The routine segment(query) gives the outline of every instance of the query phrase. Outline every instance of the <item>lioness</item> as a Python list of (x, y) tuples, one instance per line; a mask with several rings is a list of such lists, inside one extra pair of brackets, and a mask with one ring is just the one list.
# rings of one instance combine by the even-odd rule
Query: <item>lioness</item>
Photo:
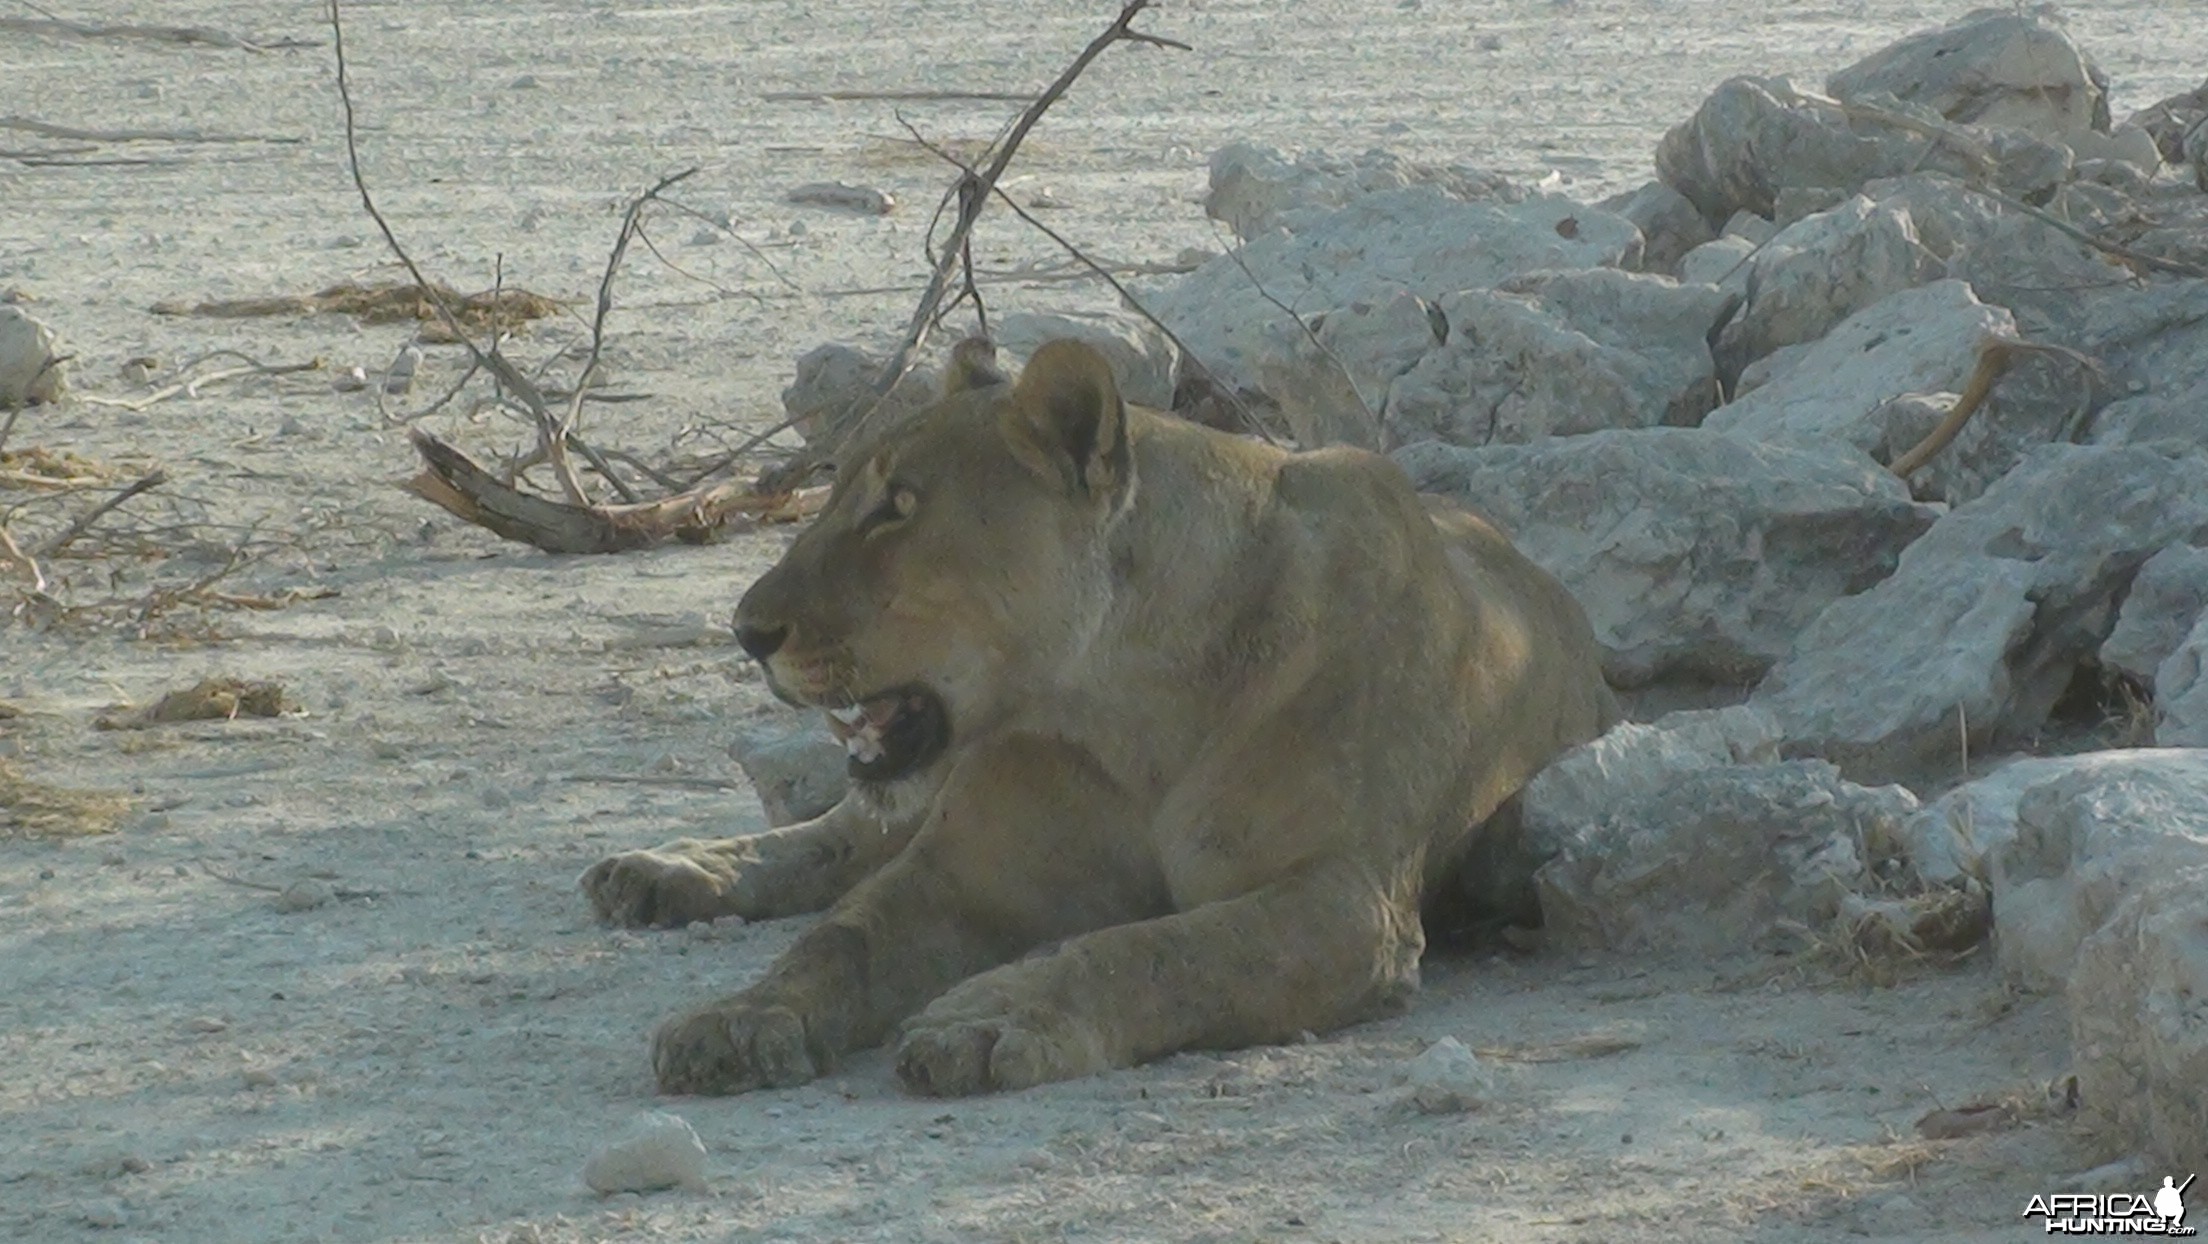
[(1191, 1047), (1232, 1048), (1330, 1030), (1408, 1002), (1424, 944), (1419, 905), (1472, 846), (1477, 828), (1557, 752), (1599, 733), (1615, 716), (1589, 623), (1568, 593), (1478, 518), (1419, 496), (1388, 459), (1346, 448), (1293, 454), (1123, 404), (1105, 360), (1088, 346), (1063, 340), (1039, 348), (1015, 384), (963, 353), (941, 400), (846, 457), (824, 512), (740, 601), (736, 632), (783, 701), (824, 710), (848, 751), (854, 793), (818, 819), (753, 837), (677, 843), (602, 860), (580, 882), (603, 918), (670, 926), (730, 914), (756, 919), (830, 908), (750, 989), (663, 1023), (653, 1037), (653, 1064), (664, 1092), (719, 1094), (800, 1084), (897, 1032), (896, 1073), (915, 1092), (944, 1095), (1011, 1089), (1122, 1067)]

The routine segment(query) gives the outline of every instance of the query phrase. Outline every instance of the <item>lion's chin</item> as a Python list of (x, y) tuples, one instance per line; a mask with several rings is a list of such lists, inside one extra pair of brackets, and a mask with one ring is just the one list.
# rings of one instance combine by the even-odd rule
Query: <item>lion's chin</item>
[(912, 685), (864, 698), (847, 706), (824, 709), (830, 729), (844, 745), (847, 753), (847, 771), (854, 780), (877, 783), (892, 782), (917, 772), (943, 753), (951, 739), (950, 719), (941, 698), (927, 687)]

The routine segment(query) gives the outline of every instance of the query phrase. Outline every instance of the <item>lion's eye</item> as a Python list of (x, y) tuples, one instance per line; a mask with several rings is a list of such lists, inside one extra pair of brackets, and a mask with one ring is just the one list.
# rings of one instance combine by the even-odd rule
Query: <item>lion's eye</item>
[(917, 496), (909, 487), (893, 486), (887, 490), (881, 503), (866, 515), (862, 522), (862, 530), (872, 530), (909, 518), (916, 508)]

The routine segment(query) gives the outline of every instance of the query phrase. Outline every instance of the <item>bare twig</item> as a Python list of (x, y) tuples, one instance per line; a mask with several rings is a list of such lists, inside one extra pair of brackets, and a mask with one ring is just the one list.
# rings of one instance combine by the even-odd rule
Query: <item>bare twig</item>
[[(551, 459), (556, 470), (564, 466), (564, 444), (573, 436), (580, 419), (585, 393), (596, 375), (600, 362), (606, 323), (612, 308), (613, 285), (631, 240), (637, 236), (645, 208), (657, 199), (662, 191), (698, 173), (697, 165), (665, 177), (630, 202), (603, 272), (592, 322), (589, 352), (574, 386), (567, 413), (558, 423), (547, 443), (548, 451), (559, 454)], [(637, 501), (636, 493), (594, 458), (593, 462), (627, 503)], [(583, 499), (571, 496), (579, 505)]]
[(563, 781), (575, 783), (591, 783), (663, 786), (721, 791), (743, 789), (747, 784), (741, 781), (693, 776), (581, 773), (563, 775)]
[(936, 90), (787, 90), (764, 92), (759, 96), (763, 101), (780, 102), (836, 102), (859, 101), (925, 102), (974, 101), (1029, 103), (1036, 97), (1030, 93), (954, 91)]
[(537, 422), (540, 435), (548, 447), (563, 490), (574, 505), (589, 505), (589, 500), (565, 452), (566, 438), (556, 435), (557, 425), (538, 387), (493, 348), (487, 351), (475, 345), (439, 288), (432, 284), (398, 240), (391, 226), (374, 202), (360, 165), (357, 138), (357, 121), (347, 76), (340, 0), (328, 0), (328, 14), (333, 36), (337, 86), (342, 106), (349, 170), (364, 208), (377, 226), (390, 250), (430, 300), (441, 322), (469, 351), (472, 359), (522, 400)]
[(0, 17), (0, 32), (52, 37), (132, 40), (241, 50), (255, 53), (315, 46), (311, 42), (287, 39), (267, 42), (245, 39), (205, 27), (131, 24), (105, 25), (79, 23), (56, 18), (34, 19)]
[(30, 581), (32, 594), (43, 595), (48, 591), (49, 583), (37, 561), (21, 549), (5, 525), (4, 521), (0, 521), (0, 556), (24, 571)]
[(50, 559), (92, 527), (99, 519), (140, 494), (166, 483), (168, 478), (165, 470), (155, 469), (121, 490), (115, 495), (81, 516), (55, 537), (40, 547), (37, 557)]
[(175, 381), (143, 397), (131, 399), (110, 398), (98, 395), (86, 395), (81, 399), (89, 404), (139, 412), (179, 394), (196, 398), (203, 387), (225, 381), (254, 376), (275, 376), (320, 370), (326, 365), (322, 359), (316, 358), (301, 363), (270, 365), (256, 364), (223, 370)]
[[(893, 352), (873, 385), (877, 395), (887, 395), (910, 370), (936, 321), (952, 276), (987, 199), (1030, 131), (1094, 60), (1117, 42), (1129, 41), (1187, 49), (1187, 45), (1133, 31), (1130, 24), (1155, 0), (1127, 0), (1117, 18), (1082, 50), (1059, 76), (1027, 105), (980, 171), (967, 170), (975, 184), (973, 194), (961, 193), (961, 208), (899, 347)], [(882, 406), (878, 400), (853, 421), (846, 435), (855, 434)]]
[(2077, 241), (2131, 264), (2152, 270), (2197, 279), (2208, 279), (2208, 267), (2168, 259), (2153, 255), (2100, 238), (2045, 211), (1985, 185), (1973, 187), (1979, 192), (2013, 210), (2029, 215)]
[(1224, 251), (1262, 299), (1288, 316), (1312, 346), (1340, 373), (1368, 423), (1376, 432), (1384, 435), (1385, 431), (1378, 413), (1364, 396), (1348, 366), (1318, 335), (1314, 329), (1297, 310), (1272, 293), (1257, 276), (1247, 263), (1240, 246), (1227, 246)]
[(2008, 339), (1994, 339), (1985, 344), (1978, 362), (1957, 401), (1940, 423), (1914, 447), (1895, 459), (1888, 469), (1905, 481), (1951, 443), (1969, 420), (1984, 404), (2012, 358), (2017, 354), (2036, 353), (2066, 359), (2078, 365), (2089, 377), (2100, 373), (2099, 365), (2091, 358), (2061, 346)]
[(0, 117), (0, 129), (11, 129), (53, 139), (96, 142), (163, 142), (217, 144), (300, 144), (305, 138), (290, 136), (212, 134), (200, 131), (130, 130), (93, 130), (54, 124), (17, 116)]
[[(1091, 273), (1108, 284), (1134, 312), (1159, 330), (1211, 386), (1232, 405), (1244, 426), (1268, 443), (1278, 443), (1231, 386), (1224, 384), (1172, 329), (1145, 307), (1135, 295), (1108, 270), (1091, 258), (1077, 245), (1035, 217), (1000, 187), (991, 186), (990, 190), (1020, 219), (1046, 236)], [(907, 128), (915, 142), (941, 159), (963, 169), (971, 176), (972, 172), (956, 155), (930, 140), (908, 124)]]

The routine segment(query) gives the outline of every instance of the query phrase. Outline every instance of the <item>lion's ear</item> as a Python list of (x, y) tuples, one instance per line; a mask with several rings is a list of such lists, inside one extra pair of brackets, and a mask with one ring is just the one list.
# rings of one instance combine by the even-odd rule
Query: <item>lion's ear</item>
[(1116, 509), (1132, 486), (1132, 458), (1127, 436), (1126, 411), (1107, 360), (1093, 348), (1076, 340), (1062, 339), (1045, 344), (1034, 352), (1018, 379), (1006, 411), (1007, 431), (1020, 457), (1062, 476), (1070, 488), (1084, 495), (1108, 500)]
[(1003, 384), (1008, 379), (997, 366), (994, 344), (986, 337), (974, 336), (960, 341), (952, 350), (943, 385), (943, 396), (947, 398), (972, 390)]

